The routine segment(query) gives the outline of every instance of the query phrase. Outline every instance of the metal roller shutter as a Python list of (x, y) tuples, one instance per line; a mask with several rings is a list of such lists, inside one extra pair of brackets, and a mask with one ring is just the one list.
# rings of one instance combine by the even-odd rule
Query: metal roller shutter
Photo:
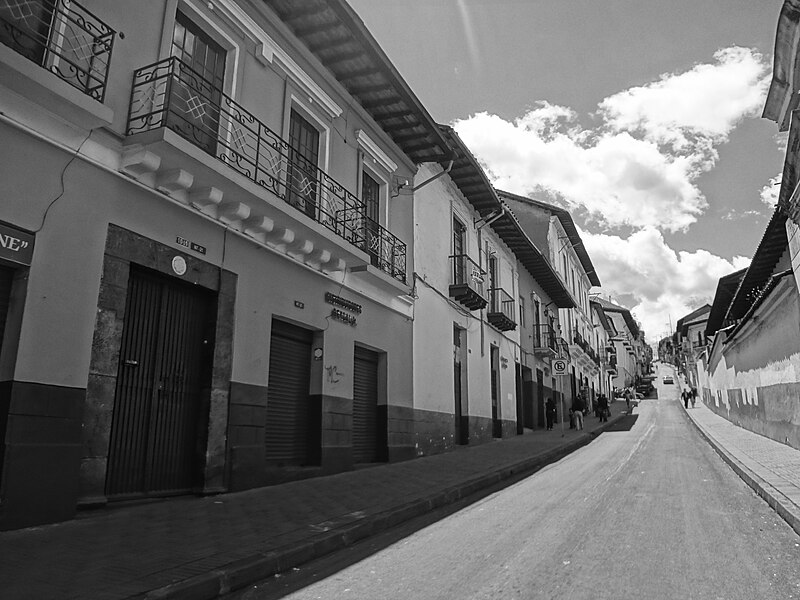
[(267, 460), (280, 465), (306, 465), (309, 458), (309, 391), (312, 332), (274, 319), (272, 326), (269, 368), (265, 450)]
[(363, 463), (376, 462), (378, 458), (378, 444), (377, 425), (378, 421), (377, 408), (378, 384), (378, 354), (356, 347), (354, 359), (353, 427), (352, 432), (353, 455), (355, 463)]

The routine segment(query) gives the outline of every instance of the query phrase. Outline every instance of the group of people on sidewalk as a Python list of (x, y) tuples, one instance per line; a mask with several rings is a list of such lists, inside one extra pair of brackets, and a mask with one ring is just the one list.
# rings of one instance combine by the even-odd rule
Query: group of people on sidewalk
[[(570, 419), (570, 429), (584, 430), (584, 417), (588, 412), (588, 407), (582, 395), (578, 394), (573, 400), (572, 405), (569, 411)], [(608, 399), (604, 394), (600, 394), (595, 403), (595, 415), (599, 418), (600, 422), (606, 422), (610, 413), (610, 409)], [(545, 411), (547, 430), (552, 430), (557, 416), (556, 404), (552, 398), (547, 398), (545, 406)]]

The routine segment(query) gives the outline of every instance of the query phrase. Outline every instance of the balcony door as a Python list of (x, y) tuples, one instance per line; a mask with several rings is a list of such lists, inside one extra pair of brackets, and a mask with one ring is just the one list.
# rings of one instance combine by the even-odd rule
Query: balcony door
[(376, 266), (380, 266), (381, 251), (381, 242), (379, 226), (380, 206), (380, 183), (373, 178), (368, 172), (362, 170), (362, 201), (364, 205), (364, 233), (367, 253), (370, 255), (372, 265)]
[(467, 263), (464, 256), (465, 252), (465, 226), (457, 219), (453, 217), (453, 250), (454, 260), (453, 285), (460, 285), (466, 283), (466, 277)]
[(488, 271), (489, 285), (490, 305), (489, 312), (499, 312), (500, 310), (496, 288), (498, 287), (497, 274), (497, 260), (495, 256), (490, 255), (488, 258)]
[(40, 0), (28, 2), (5, 2), (0, 8), (0, 42), (10, 47), (30, 60), (43, 65), (46, 51), (52, 27), (55, 5), (54, 0)]
[(182, 61), (176, 66), (170, 92), (170, 106), (168, 126), (210, 154), (215, 155), (217, 147), (218, 134), (220, 123), (220, 109), (225, 70), (225, 52), (223, 48), (179, 11), (176, 15), (171, 52), (172, 56)]
[(288, 189), (287, 200), (291, 204), (316, 220), (316, 203), (318, 180), (317, 172), (319, 156), (320, 135), (318, 130), (306, 119), (293, 109), (290, 115), (289, 138), (290, 147), (289, 152), (288, 178), (287, 185)]

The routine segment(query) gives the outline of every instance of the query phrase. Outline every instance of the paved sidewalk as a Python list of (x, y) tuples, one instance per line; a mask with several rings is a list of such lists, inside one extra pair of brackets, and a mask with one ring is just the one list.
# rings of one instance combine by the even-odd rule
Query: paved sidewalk
[(116, 599), (131, 598), (216, 598), (219, 594), (236, 589), (325, 554), (512, 477), (530, 473), (589, 443), (594, 437), (624, 417), (625, 405), (619, 402), (612, 404), (613, 417), (601, 425), (593, 415), (586, 418), (584, 431), (537, 431), (501, 441), (459, 448), (448, 453), (248, 491), (203, 498), (185, 497), (141, 505), (80, 513), (78, 519), (64, 523), (0, 533), (0, 597), (16, 600)]
[(694, 408), (685, 409), (688, 416), (714, 448), (742, 479), (773, 507), (796, 532), (800, 535), (800, 451), (793, 448), (740, 427), (715, 413), (699, 400)]

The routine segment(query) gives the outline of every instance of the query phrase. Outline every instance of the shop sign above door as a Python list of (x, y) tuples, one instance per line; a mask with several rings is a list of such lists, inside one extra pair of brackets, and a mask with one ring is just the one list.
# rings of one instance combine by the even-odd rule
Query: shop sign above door
[(21, 231), (11, 226), (0, 223), (0, 259), (4, 259), (21, 265), (28, 266), (31, 264), (33, 252), (35, 235)]

